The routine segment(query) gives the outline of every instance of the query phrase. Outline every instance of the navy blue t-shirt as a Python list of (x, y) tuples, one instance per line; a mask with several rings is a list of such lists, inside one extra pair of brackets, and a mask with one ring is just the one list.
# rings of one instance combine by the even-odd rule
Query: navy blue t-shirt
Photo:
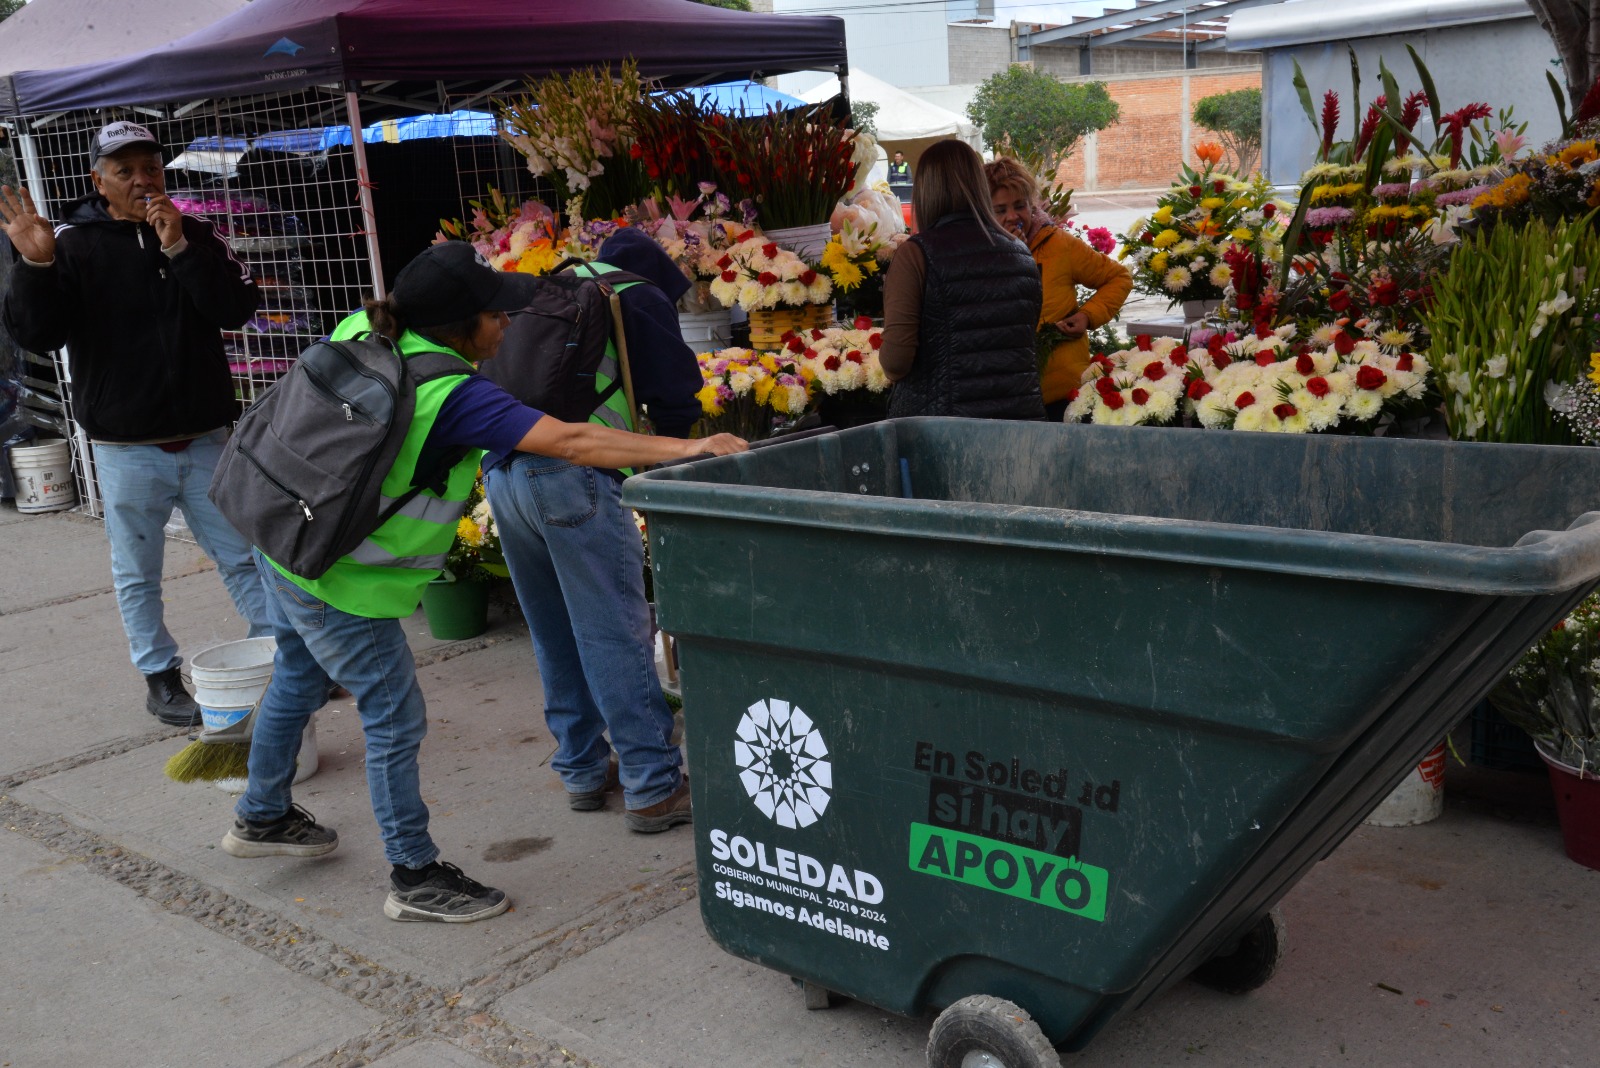
[[(418, 471), (428, 471), (438, 455), (453, 448), (467, 447), (484, 449), (493, 456), (500, 457), (515, 452), (517, 446), (545, 413), (521, 403), (492, 381), (479, 375), (473, 375), (448, 395), (442, 405), (419, 456)], [(485, 470), (491, 465), (486, 457)]]

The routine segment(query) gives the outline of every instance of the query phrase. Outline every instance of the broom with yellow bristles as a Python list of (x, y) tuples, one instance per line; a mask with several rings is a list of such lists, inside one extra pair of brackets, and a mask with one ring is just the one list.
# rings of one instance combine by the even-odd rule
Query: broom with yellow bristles
[(213, 730), (205, 728), (167, 762), (164, 771), (168, 778), (180, 783), (209, 782), (247, 776), (251, 734), (256, 713), (260, 699), (242, 719), (225, 727)]

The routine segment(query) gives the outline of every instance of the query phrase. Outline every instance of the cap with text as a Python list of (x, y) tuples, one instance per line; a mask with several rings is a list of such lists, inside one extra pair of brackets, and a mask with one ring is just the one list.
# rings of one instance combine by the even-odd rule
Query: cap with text
[(91, 154), (91, 162), (96, 162), (102, 158), (116, 153), (126, 148), (140, 146), (158, 152), (162, 151), (163, 145), (145, 126), (124, 120), (111, 123), (101, 128), (95, 137)]

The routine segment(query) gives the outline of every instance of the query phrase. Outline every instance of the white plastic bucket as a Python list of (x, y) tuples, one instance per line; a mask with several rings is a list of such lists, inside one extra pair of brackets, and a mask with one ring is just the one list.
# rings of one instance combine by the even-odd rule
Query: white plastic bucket
[(1383, 827), (1401, 827), (1422, 824), (1437, 818), (1443, 813), (1443, 792), (1446, 748), (1444, 742), (1440, 742), (1424, 759), (1364, 821), (1367, 825)]
[[(316, 732), (316, 714), (312, 714), (304, 730), (296, 762), (296, 772), (291, 784), (298, 784), (307, 779), (319, 769)], [(243, 777), (217, 780), (216, 786), (226, 792), (235, 795), (242, 794), (248, 785), (248, 779)]]
[(680, 327), (684, 341), (698, 353), (725, 348), (731, 343), (732, 333), (731, 314), (726, 308), (705, 312), (679, 311)]
[(260, 637), (225, 643), (197, 653), (190, 662), (190, 673), (205, 729), (214, 731), (223, 729), (241, 721), (262, 697), (271, 678), (276, 645), (272, 637)]
[(40, 513), (61, 510), (75, 506), (78, 498), (72, 467), (70, 443), (64, 439), (50, 439), (35, 445), (14, 447), (10, 450), (11, 466), (15, 483), (15, 499), (17, 510), (22, 513)]

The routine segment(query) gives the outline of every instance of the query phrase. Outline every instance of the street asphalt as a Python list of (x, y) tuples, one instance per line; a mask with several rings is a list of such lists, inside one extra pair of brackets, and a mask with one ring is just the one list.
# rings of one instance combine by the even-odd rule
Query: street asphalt
[[(554, 746), (540, 716), (542, 693), (525, 629), (512, 609), (497, 608), (488, 634), (468, 642), (434, 642), (420, 616), (408, 621), (432, 724), (422, 755), (424, 790), (443, 857), (513, 897), (513, 912), (473, 925), (394, 924), (381, 915), (388, 873), (365, 791), (359, 725), (348, 701), (318, 714), (319, 771), (295, 790), (297, 800), (341, 833), (340, 849), (326, 858), (237, 860), (219, 850), (232, 801), (216, 786), (173, 784), (160, 769), (187, 738), (149, 717), (118, 623), (102, 529), (78, 514), (22, 515), (0, 506), (0, 691), (5, 723), (0, 769), (0, 1068), (267, 1068), (273, 1066), (436, 1068), (571, 1064), (631, 1068), (923, 1065), (929, 1019), (903, 1019), (857, 1002), (809, 1012), (789, 978), (724, 953), (706, 936), (697, 905), (692, 826), (649, 837), (625, 831), (617, 796), (602, 813), (571, 813), (548, 762)], [(1451, 760), (1444, 817), (1420, 827), (1359, 829), (1282, 901), (1289, 951), (1274, 979), (1252, 994), (1232, 997), (1184, 982), (1062, 1061), (1091, 1068), (1180, 1065), (1583, 1066), (1600, 1063), (1600, 875), (1565, 858), (1544, 777), (1463, 767)], [(213, 568), (191, 544), (168, 542), (167, 617), (186, 654), (244, 634)]]

